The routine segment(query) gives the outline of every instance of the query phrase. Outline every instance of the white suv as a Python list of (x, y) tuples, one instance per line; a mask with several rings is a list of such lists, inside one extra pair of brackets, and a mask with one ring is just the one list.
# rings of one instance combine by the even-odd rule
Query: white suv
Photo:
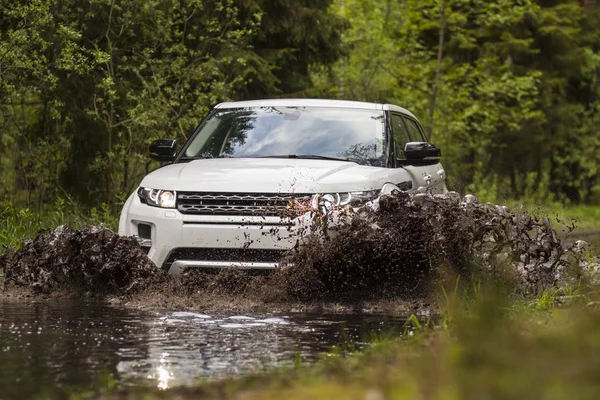
[(151, 158), (170, 163), (147, 175), (125, 204), (120, 219), (119, 234), (137, 236), (153, 262), (158, 266), (173, 273), (179, 273), (189, 268), (217, 268), (276, 269), (283, 254), (295, 246), (301, 235), (312, 229), (313, 218), (332, 217), (349, 209), (356, 210), (395, 190), (407, 190), (425, 187), (435, 193), (446, 193), (445, 172), (440, 162), (441, 150), (428, 142), (416, 117), (405, 109), (394, 105), (332, 100), (278, 99), (224, 103), (217, 105), (176, 154), (174, 140), (160, 139), (150, 145)]

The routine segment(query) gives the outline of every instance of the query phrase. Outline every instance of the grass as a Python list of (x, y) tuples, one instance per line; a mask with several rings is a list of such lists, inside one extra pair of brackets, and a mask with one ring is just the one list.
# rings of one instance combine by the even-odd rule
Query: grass
[[(583, 229), (600, 227), (600, 205), (598, 195), (590, 199), (588, 204), (573, 204), (568, 198), (549, 191), (550, 183), (550, 176), (533, 173), (527, 173), (525, 179), (519, 179), (515, 182), (510, 182), (506, 179), (494, 175), (488, 176), (478, 171), (474, 180), (467, 188), (466, 193), (475, 193), (481, 202), (490, 202), (508, 206), (512, 209), (522, 207), (540, 217), (548, 216), (556, 223), (556, 216), (563, 223), (569, 224), (574, 221), (577, 227)], [(515, 188), (521, 195), (519, 199), (508, 195), (515, 192)], [(557, 226), (562, 224), (557, 222)]]
[(569, 225), (573, 223), (578, 229), (583, 229), (596, 228), (600, 227), (600, 206), (588, 205), (566, 206), (557, 204), (546, 207), (532, 206), (526, 207), (536, 215), (547, 215), (555, 222), (561, 221), (564, 224)]
[[(541, 217), (548, 217), (557, 227), (566, 225), (570, 227), (573, 223), (579, 229), (600, 228), (600, 205), (590, 205), (586, 204), (574, 205), (569, 205), (558, 202), (533, 202), (526, 199), (520, 200), (489, 200), (496, 204), (506, 205), (513, 210), (523, 208), (532, 214)], [(484, 196), (480, 201), (489, 201)]]
[(85, 211), (82, 206), (69, 204), (59, 200), (54, 205), (46, 207), (39, 212), (35, 212), (29, 209), (17, 207), (11, 203), (0, 203), (0, 252), (3, 246), (7, 247), (18, 248), (24, 240), (34, 238), (40, 230), (52, 228), (65, 224), (77, 229), (86, 225), (98, 225), (102, 223), (113, 230), (117, 230), (118, 218), (105, 204), (99, 208), (93, 208)]
[(582, 228), (600, 227), (600, 205), (580, 205), (561, 209), (558, 210), (559, 216), (562, 216), (564, 218), (573, 218), (577, 221), (576, 225)]

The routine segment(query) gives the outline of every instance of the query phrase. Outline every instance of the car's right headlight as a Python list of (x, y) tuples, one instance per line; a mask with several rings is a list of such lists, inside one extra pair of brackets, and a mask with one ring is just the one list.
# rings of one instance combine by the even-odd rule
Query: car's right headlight
[(176, 204), (176, 192), (171, 190), (165, 190), (148, 188), (140, 187), (137, 193), (141, 200), (145, 203), (151, 206), (165, 208), (175, 208)]
[(367, 191), (347, 192), (336, 193), (320, 194), (314, 195), (311, 200), (312, 209), (321, 211), (323, 214), (327, 214), (333, 207), (343, 207), (345, 206), (358, 207), (369, 201), (372, 201), (380, 195), (381, 190), (371, 190)]

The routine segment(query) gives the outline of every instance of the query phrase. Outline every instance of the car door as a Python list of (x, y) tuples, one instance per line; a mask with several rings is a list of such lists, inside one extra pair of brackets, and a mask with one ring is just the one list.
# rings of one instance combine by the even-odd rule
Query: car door
[(398, 161), (397, 166), (408, 171), (417, 187), (422, 186), (429, 188), (435, 193), (444, 193), (447, 191), (445, 183), (445, 171), (440, 163), (419, 166), (415, 165), (406, 165), (401, 161), (405, 160), (404, 152), (404, 148), (407, 142), (423, 142), (427, 141), (421, 126), (416, 120), (409, 116), (399, 113), (392, 112), (390, 120), (395, 148), (396, 157)]

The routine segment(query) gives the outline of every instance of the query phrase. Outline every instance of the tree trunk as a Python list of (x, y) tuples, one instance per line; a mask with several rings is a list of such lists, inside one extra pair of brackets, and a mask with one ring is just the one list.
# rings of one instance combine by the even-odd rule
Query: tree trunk
[(580, 4), (585, 14), (586, 13), (589, 11), (589, 0), (580, 0)]

